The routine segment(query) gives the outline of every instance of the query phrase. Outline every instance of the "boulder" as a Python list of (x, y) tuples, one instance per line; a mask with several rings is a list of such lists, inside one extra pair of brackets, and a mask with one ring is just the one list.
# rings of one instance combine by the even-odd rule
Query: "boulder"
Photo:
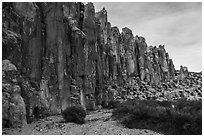
[(2, 117), (3, 127), (20, 127), (20, 128), (26, 125), (27, 124), (26, 113), (26, 106), (24, 101), (21, 95), (21, 90), (20, 86), (16, 85), (13, 85), (9, 83), (5, 83), (3, 84), (2, 85), (3, 92), (2, 95), (2, 115), (3, 113)]
[(25, 103), (23, 99), (19, 93), (18, 92), (14, 92), (11, 96), (10, 100), (10, 104), (9, 111), (10, 115), (9, 119), (11, 123), (12, 127), (22, 127), (26, 125), (27, 124), (26, 113), (26, 108)]
[(2, 70), (6, 72), (9, 71), (17, 71), (17, 69), (15, 65), (13, 64), (8, 60), (3, 60), (2, 63)]

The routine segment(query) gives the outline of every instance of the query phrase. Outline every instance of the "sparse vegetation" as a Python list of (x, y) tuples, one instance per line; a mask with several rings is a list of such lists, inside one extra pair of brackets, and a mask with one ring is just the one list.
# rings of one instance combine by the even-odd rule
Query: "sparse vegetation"
[(154, 100), (144, 100), (132, 99), (134, 100), (129, 100), (125, 102), (116, 108), (113, 112), (113, 117), (120, 120), (120, 122), (129, 128), (134, 128), (147, 129), (154, 130), (158, 132), (162, 132), (164, 134), (189, 134), (194, 135), (198, 134), (201, 135), (202, 133), (202, 101), (188, 101), (184, 99), (181, 99), (175, 102), (165, 101), (166, 102), (161, 102)]
[(113, 100), (109, 102), (107, 107), (103, 107), (105, 108), (112, 109), (118, 107), (120, 105), (120, 101), (116, 100)]
[(65, 122), (72, 122), (76, 123), (81, 124), (85, 123), (86, 112), (82, 106), (79, 105), (75, 106), (67, 107), (62, 113), (63, 119), (64, 117)]

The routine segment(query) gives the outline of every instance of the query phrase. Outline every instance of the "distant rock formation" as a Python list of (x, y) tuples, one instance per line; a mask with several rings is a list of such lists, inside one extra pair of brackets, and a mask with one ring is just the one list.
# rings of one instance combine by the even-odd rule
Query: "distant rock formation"
[[(52, 113), (59, 113), (68, 106), (80, 104), (86, 109), (94, 109), (98, 106), (103, 105), (107, 105), (109, 94), (105, 88), (105, 84), (113, 82), (123, 86), (127, 81), (131, 83), (133, 77), (136, 77), (140, 81), (156, 84), (170, 79), (174, 79), (175, 75), (175, 71), (173, 62), (170, 58), (163, 45), (159, 45), (159, 47), (147, 46), (145, 38), (133, 35), (132, 31), (125, 26), (120, 34), (118, 27), (112, 27), (107, 17), (107, 12), (105, 8), (96, 13), (93, 3), (86, 4), (70, 2), (48, 3), (44, 2), (36, 3), (16, 2), (18, 3), (3, 3), (3, 58), (11, 61), (17, 68), (20, 75), (32, 83), (27, 82), (27, 89), (25, 87), (21, 89), (25, 103), (27, 117), (32, 117), (37, 104), (41, 104)], [(33, 101), (36, 96), (44, 103), (36, 103), (34, 106)], [(32, 97), (24, 90), (33, 89)], [(26, 80), (21, 82), (20, 86), (26, 85)], [(185, 69), (180, 71), (185, 74)]]

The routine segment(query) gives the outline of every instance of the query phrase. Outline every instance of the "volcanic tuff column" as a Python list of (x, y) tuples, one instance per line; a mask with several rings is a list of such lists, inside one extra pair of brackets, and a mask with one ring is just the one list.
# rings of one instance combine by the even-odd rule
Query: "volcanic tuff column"
[(122, 54), (121, 54), (122, 52), (121, 37), (119, 30), (117, 27), (111, 27), (111, 48), (113, 52), (114, 60), (114, 78), (117, 79), (117, 83), (120, 84), (122, 84), (122, 71), (121, 69), (122, 65), (121, 67)]
[[(115, 83), (121, 85), (131, 81), (132, 77), (136, 77), (141, 81), (157, 84), (159, 82), (174, 78), (175, 72), (173, 61), (169, 57), (165, 50), (164, 46), (160, 45), (159, 47), (147, 46), (145, 38), (136, 36), (134, 38), (132, 31), (125, 26), (120, 34), (118, 27), (112, 27), (107, 17), (107, 12), (105, 8), (96, 13), (93, 3), (89, 3), (85, 5), (82, 3), (64, 3), (13, 3), (13, 9), (19, 16), (22, 21), (19, 24), (19, 30), (14, 32), (21, 34), (21, 47), (19, 47), (23, 58), (16, 60), (11, 58), (15, 52), (9, 52), (3, 44), (3, 51), (7, 51), (8, 56), (4, 54), (4, 59), (11, 59), (21, 72), (22, 75), (33, 81), (38, 88), (36, 88), (41, 99), (50, 111), (57, 113), (71, 105), (80, 104), (85, 108), (90, 109), (94, 109), (96, 105), (107, 105), (109, 96), (104, 86), (108, 83)], [(14, 30), (6, 24), (10, 24), (15, 21), (8, 20), (3, 20), (3, 30)], [(33, 108), (32, 105), (27, 105), (27, 111)], [(31, 102), (32, 98), (28, 98), (26, 102)], [(24, 98), (28, 97), (25, 94)]]
[(98, 75), (99, 78), (99, 73), (100, 73), (98, 69), (99, 69), (98, 64), (98, 57), (96, 44), (97, 36), (95, 20), (95, 9), (92, 3), (87, 3), (89, 4), (85, 5), (85, 9), (83, 25), (83, 31), (86, 36), (86, 41), (85, 45), (87, 53), (86, 54), (87, 56), (85, 70), (86, 75), (85, 84), (85, 89), (87, 104), (88, 109), (93, 107), (94, 109), (94, 104), (91, 103), (95, 102), (94, 99), (95, 101), (94, 94), (96, 93), (96, 95), (99, 91), (97, 93), (95, 92), (97, 85), (95, 84), (99, 84), (100, 81), (96, 81)]

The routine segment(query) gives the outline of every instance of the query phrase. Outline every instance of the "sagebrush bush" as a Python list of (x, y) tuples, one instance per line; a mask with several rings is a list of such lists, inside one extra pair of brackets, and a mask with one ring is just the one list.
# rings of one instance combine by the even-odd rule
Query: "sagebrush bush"
[(85, 123), (86, 112), (82, 106), (78, 105), (77, 106), (73, 106), (67, 107), (63, 112), (62, 110), (62, 115), (66, 123), (67, 122), (72, 122), (76, 123), (81, 124)]
[(107, 108), (111, 108), (110, 109), (118, 107), (120, 104), (120, 102), (116, 100), (112, 100), (114, 101), (110, 101), (108, 104)]
[[(132, 99), (134, 100), (129, 100), (120, 105), (113, 110), (113, 117), (120, 120), (123, 124), (129, 128), (145, 128), (158, 131), (167, 134), (202, 134), (202, 101), (194, 101), (180, 100), (177, 102), (171, 102), (169, 101), (161, 102), (154, 100), (144, 100)], [(170, 106), (174, 105), (174, 107)]]

